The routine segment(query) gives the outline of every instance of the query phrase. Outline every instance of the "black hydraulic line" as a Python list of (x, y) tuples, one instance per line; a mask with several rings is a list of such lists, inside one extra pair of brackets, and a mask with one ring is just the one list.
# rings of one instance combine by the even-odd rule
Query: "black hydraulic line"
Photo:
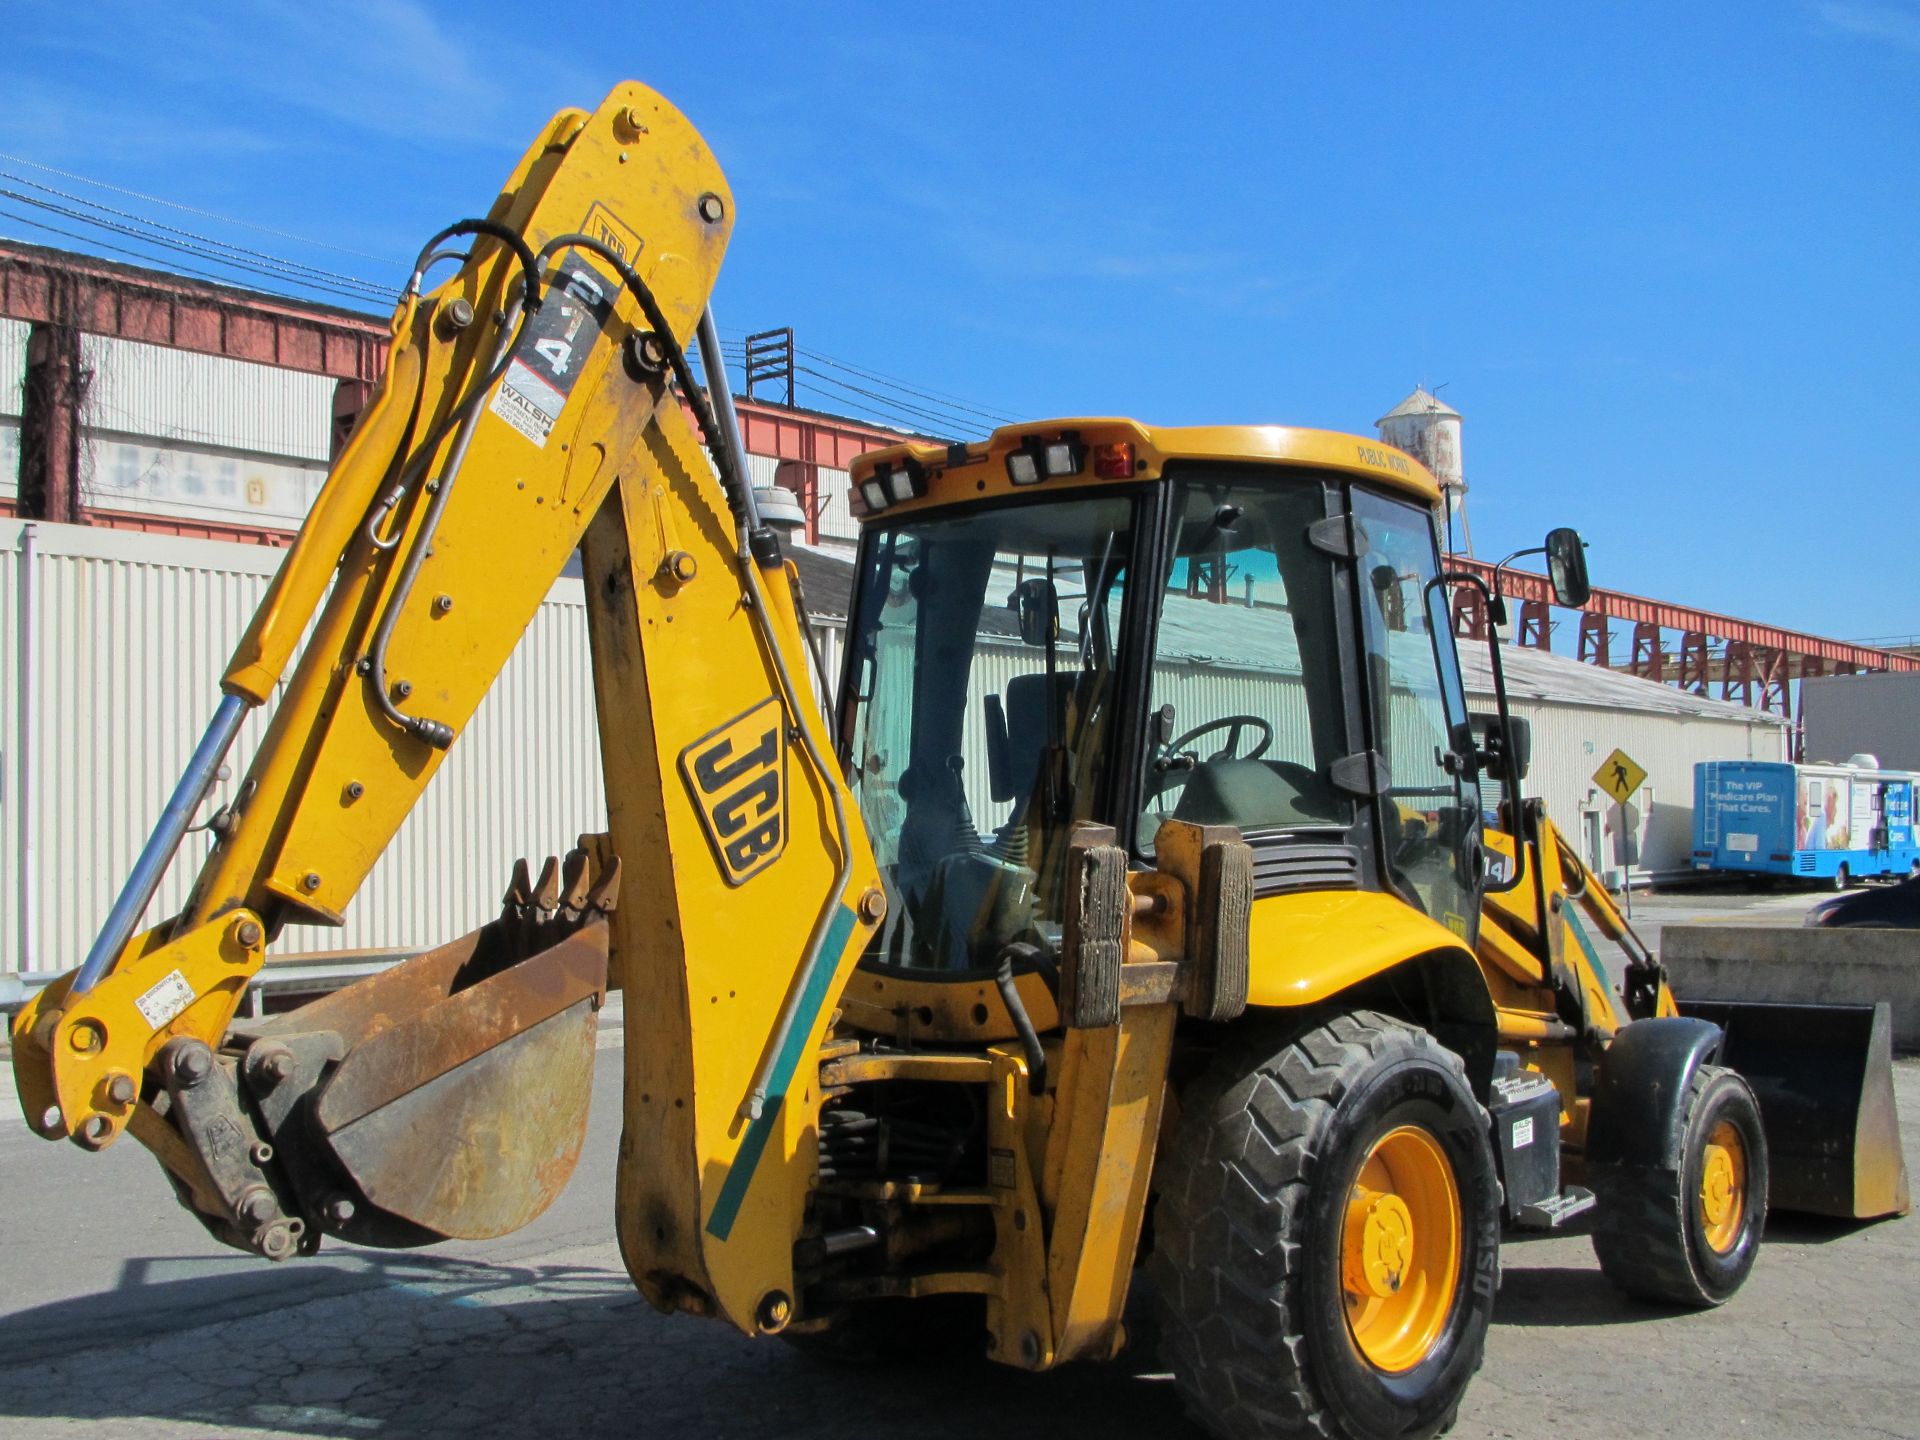
[(523, 238), (493, 221), (468, 219), (445, 228), (422, 247), (407, 288), (408, 296), (417, 296), (423, 271), (446, 254), (439, 247), (455, 235), (480, 234), (502, 240), (522, 262), (523, 288), (513, 315), (514, 326), (485, 374), (449, 412), (415, 453), (415, 457), (370, 511), (363, 531), (375, 549), (391, 549), (398, 541), (383, 541), (379, 534), (382, 523), (424, 473), (439, 448), (456, 425), (463, 429), (402, 567), (401, 573), (358, 668), (366, 679), (378, 710), (405, 732), (441, 751), (449, 748), (456, 734), (443, 722), (406, 714), (392, 699), (386, 681), (386, 651), (394, 627), (415, 582), (453, 488), (480, 405), (510, 365), (529, 318), (539, 304), (539, 265)]
[(678, 342), (650, 288), (625, 259), (601, 239), (577, 232), (555, 236), (542, 247), (539, 258), (543, 263), (559, 251), (568, 248), (586, 249), (612, 266), (630, 292), (634, 295), (663, 351), (678, 387), (694, 413), (705, 443), (722, 475), (746, 475), (743, 456), (735, 466), (728, 463), (730, 452), (706, 398), (704, 388), (696, 384), (684, 350)]
[(418, 252), (408, 290), (416, 295), (421, 275), (444, 241), (462, 235), (482, 235), (499, 241), (511, 248), (520, 262), (523, 276), (523, 307), (530, 313), (540, 306), (540, 265), (528, 243), (518, 232), (501, 223), (486, 218), (469, 218), (452, 223), (434, 235)]
[(506, 370), (524, 330), (529, 309), (521, 305), (512, 339), (504, 341), (495, 364), (436, 428), (411, 464), (370, 516), (365, 533), (376, 548), (392, 548), (376, 537), (382, 513), (392, 508), (419, 477), (455, 424), (463, 424), (462, 432), (405, 561), (399, 578), (377, 625), (370, 646), (360, 664), (379, 710), (403, 730), (439, 750), (449, 749), (456, 733), (446, 723), (408, 714), (397, 707), (386, 685), (386, 650), (399, 615), (412, 590), (453, 487), (480, 404)]
[(1000, 950), (995, 976), (995, 984), (1013, 1023), (1026, 1055), (1029, 1067), (1029, 1090), (1034, 1095), (1043, 1095), (1046, 1089), (1046, 1055), (1039, 1037), (1015, 984), (1013, 967), (1016, 960), (1037, 965), (1040, 953), (1037, 947), (1027, 942), (1011, 942)]

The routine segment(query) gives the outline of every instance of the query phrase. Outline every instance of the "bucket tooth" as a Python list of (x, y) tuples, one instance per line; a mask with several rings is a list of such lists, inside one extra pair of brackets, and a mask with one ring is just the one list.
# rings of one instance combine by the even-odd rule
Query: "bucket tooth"
[(611, 856), (591, 887), (586, 902), (589, 909), (602, 914), (610, 914), (616, 908), (621, 880), (621, 862), (619, 856)]
[(533, 892), (533, 903), (543, 913), (550, 914), (558, 908), (560, 896), (560, 873), (558, 860), (550, 855), (544, 862)]
[(576, 916), (584, 911), (592, 877), (590, 871), (589, 856), (585, 850), (577, 848), (568, 852), (563, 863), (561, 907), (570, 914)]
[(502, 901), (503, 908), (510, 910), (524, 909), (531, 901), (533, 889), (527, 860), (523, 856), (514, 862), (508, 887)]

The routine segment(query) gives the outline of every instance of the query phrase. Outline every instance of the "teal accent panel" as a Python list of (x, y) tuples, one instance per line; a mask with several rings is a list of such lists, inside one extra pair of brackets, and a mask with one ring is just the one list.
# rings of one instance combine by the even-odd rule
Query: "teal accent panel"
[(855, 912), (843, 905), (837, 912), (805, 983), (793, 1026), (787, 1036), (770, 1075), (768, 1102), (761, 1116), (749, 1124), (734, 1161), (724, 1178), (707, 1226), (707, 1233), (719, 1240), (727, 1240), (781, 1112), (783, 1104), (856, 923)]

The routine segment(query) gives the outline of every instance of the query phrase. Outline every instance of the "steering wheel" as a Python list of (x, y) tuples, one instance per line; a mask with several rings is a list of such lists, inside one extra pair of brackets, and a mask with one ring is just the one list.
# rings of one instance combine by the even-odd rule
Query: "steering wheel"
[[(1168, 744), (1166, 750), (1169, 755), (1179, 755), (1198, 738), (1217, 730), (1226, 729), (1230, 731), (1225, 746), (1209, 758), (1209, 762), (1239, 758), (1256, 759), (1265, 754), (1272, 744), (1274, 733), (1270, 723), (1257, 716), (1241, 714), (1222, 717), (1199, 725)], [(1256, 726), (1260, 733), (1257, 746), (1244, 757), (1236, 756), (1243, 728)]]

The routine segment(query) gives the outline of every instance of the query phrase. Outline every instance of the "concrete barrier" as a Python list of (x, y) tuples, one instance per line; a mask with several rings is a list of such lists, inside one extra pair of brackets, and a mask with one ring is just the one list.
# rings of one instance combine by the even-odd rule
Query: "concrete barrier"
[(1712, 925), (1665, 926), (1660, 936), (1660, 956), (1675, 996), (1682, 1000), (1755, 1001), (1794, 1004), (1868, 1004), (1886, 1000), (1892, 1009), (1894, 1048), (1904, 1052), (1920, 1052), (1920, 930), (1838, 929)]

